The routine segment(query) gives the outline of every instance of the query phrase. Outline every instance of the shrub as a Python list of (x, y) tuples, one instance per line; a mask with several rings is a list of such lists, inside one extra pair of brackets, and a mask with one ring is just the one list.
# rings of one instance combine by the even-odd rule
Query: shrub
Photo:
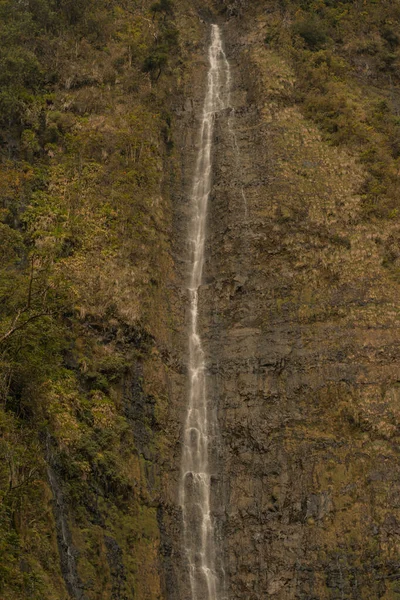
[(143, 71), (150, 73), (154, 76), (155, 80), (158, 80), (163, 68), (168, 62), (168, 56), (164, 50), (156, 48), (145, 60), (143, 64)]
[(167, 14), (171, 14), (173, 6), (171, 0), (159, 0), (159, 1), (153, 4), (150, 9), (153, 13), (158, 13), (163, 12)]
[(293, 33), (301, 38), (306, 45), (311, 50), (318, 50), (327, 42), (327, 35), (323, 23), (316, 16), (311, 16), (302, 19), (294, 24), (293, 29)]

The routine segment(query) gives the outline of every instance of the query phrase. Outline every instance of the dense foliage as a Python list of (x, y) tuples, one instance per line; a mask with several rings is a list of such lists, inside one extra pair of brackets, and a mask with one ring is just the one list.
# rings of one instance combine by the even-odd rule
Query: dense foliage
[[(148, 332), (152, 318), (152, 304), (164, 264), (166, 209), (160, 202), (163, 161), (172, 153), (171, 122), (163, 98), (179, 67), (179, 40), (172, 3), (168, 0), (156, 3), (95, 0), (1, 0), (0, 5), (0, 412), (0, 597), (12, 600), (66, 597), (58, 551), (48, 468), (55, 474), (53, 487), (62, 481), (63, 494), (57, 501), (61, 512), (74, 508), (71, 523), (73, 541), (80, 547), (79, 576), (92, 598), (103, 585), (108, 597), (130, 598), (136, 588), (144, 599), (150, 591), (141, 591), (136, 577), (143, 564), (156, 554), (156, 518), (143, 475), (148, 469), (133, 434), (136, 426), (125, 399), (136, 393), (136, 402), (145, 397), (139, 365), (153, 359), (153, 338)], [(122, 551), (131, 563), (126, 571), (118, 553)], [(104, 578), (93, 577), (103, 562)], [(143, 428), (152, 415), (141, 414)]]
[[(89, 597), (128, 598), (140, 586), (138, 573), (156, 551), (156, 514), (146, 482), (154, 449), (148, 431), (155, 429), (163, 403), (161, 389), (145, 390), (142, 372), (151, 361), (159, 367), (155, 332), (161, 336), (156, 306), (163, 293), (159, 285), (169, 267), (166, 227), (170, 218), (160, 198), (165, 161), (173, 160), (172, 119), (166, 98), (172, 96), (182, 68), (182, 32), (195, 39), (195, 30), (178, 26), (177, 13), (187, 9), (183, 2), (111, 0), (0, 0), (0, 500), (0, 597), (10, 600), (66, 598), (57, 545), (49, 468), (62, 483), (65, 507), (70, 507), (74, 542), (81, 549), (77, 567)], [(398, 177), (400, 162), (400, 2), (383, 0), (260, 0), (268, 22), (264, 44), (291, 60), (297, 81), (286, 102), (299, 104), (304, 114), (315, 122), (328, 142), (349, 148), (365, 167), (365, 179), (361, 190), (365, 219), (398, 219), (400, 207)], [(139, 421), (126, 402), (132, 393), (142, 410), (140, 431), (133, 432)], [(388, 269), (400, 256), (397, 240), (387, 251)], [(158, 591), (138, 589), (137, 598), (153, 598)], [(137, 437), (147, 449), (139, 453)], [(117, 557), (123, 551), (125, 563)]]
[(397, 218), (399, 210), (398, 177), (400, 150), (400, 81), (399, 77), (400, 53), (400, 2), (362, 0), (337, 2), (332, 0), (283, 0), (279, 2), (266, 3), (269, 24), (265, 40), (266, 44), (289, 57), (294, 67), (296, 75), (296, 101), (300, 104), (305, 115), (316, 122), (325, 136), (331, 143), (347, 146), (352, 152), (357, 154), (367, 173), (363, 188), (359, 190), (363, 200), (366, 217)]

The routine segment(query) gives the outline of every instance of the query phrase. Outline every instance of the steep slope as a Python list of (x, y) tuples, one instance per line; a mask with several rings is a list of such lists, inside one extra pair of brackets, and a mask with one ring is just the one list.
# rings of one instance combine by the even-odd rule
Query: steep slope
[[(353, 129), (369, 127), (370, 140), (355, 141), (346, 131), (345, 116), (337, 109), (338, 129), (329, 132), (320, 120), (324, 110), (312, 115), (304, 101), (304, 74), (298, 68), (301, 54), (309, 78), (317, 69), (316, 53), (297, 41), (296, 21), (307, 21), (311, 12), (295, 13), (297, 2), (229, 5), (230, 18), (224, 32), (234, 83), (233, 102), (235, 111), (218, 122), (216, 158), (205, 285), (202, 302), (211, 376), (212, 403), (218, 406), (221, 437), (215, 512), (221, 523), (230, 598), (385, 599), (399, 597), (398, 574), (399, 385), (398, 380), (399, 337), (399, 286), (386, 252), (398, 237), (397, 196), (385, 186), (383, 175), (371, 209), (371, 178), (377, 176), (372, 164), (365, 160), (366, 144), (375, 144), (383, 155), (388, 131), (368, 122), (371, 105), (398, 91), (393, 79), (391, 90), (368, 85), (353, 69), (340, 84), (353, 95)], [(395, 163), (395, 155), (381, 158), (381, 173)], [(374, 22), (374, 6), (364, 3), (366, 22)], [(281, 43), (270, 44), (271, 24)], [(288, 45), (290, 34), (300, 47)]]
[(171, 462), (167, 431), (177, 445), (180, 433), (169, 426), (169, 378), (182, 371), (176, 352), (176, 305), (182, 304), (175, 287), (171, 246), (172, 215), (170, 190), (179, 179), (179, 156), (172, 139), (174, 101), (178, 104), (193, 49), (202, 33), (196, 12), (185, 1), (174, 7), (168, 0), (157, 3), (71, 3), (35, 2), (19, 4), (12, 0), (2, 2), (1, 83), (1, 255), (1, 427), (0, 508), (1, 570), (0, 597), (10, 600), (35, 599), (160, 598), (164, 587), (159, 556), (160, 537), (158, 519), (162, 488), (161, 475)]
[(3, 0), (0, 50), (1, 200), (1, 341), (0, 597), (9, 600), (121, 600), (189, 597), (178, 494), (182, 431), (187, 395), (188, 207), (205, 86), (210, 22), (219, 21), (232, 75), (231, 105), (216, 118), (204, 284), (199, 296), (200, 330), (207, 358), (209, 402), (218, 415), (219, 433), (211, 453), (212, 510), (226, 573), (226, 596), (231, 599), (398, 599), (399, 505), (398, 263), (399, 259), (398, 190), (399, 2), (266, 1), (198, 2), (64, 2)]

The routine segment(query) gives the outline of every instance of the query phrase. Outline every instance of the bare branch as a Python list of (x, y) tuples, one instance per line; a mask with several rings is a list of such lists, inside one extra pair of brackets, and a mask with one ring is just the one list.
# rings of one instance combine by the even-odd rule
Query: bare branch
[[(45, 316), (50, 316), (54, 314), (54, 312), (45, 311), (40, 313), (35, 314), (28, 318), (22, 323), (16, 326), (16, 323), (18, 319), (14, 317), (13, 324), (9, 330), (4, 334), (0, 338), (0, 344), (6, 340), (17, 331), (22, 329), (29, 323), (35, 320)], [(18, 318), (21, 315), (23, 311), (19, 311)]]
[(27, 308), (29, 309), (31, 306), (32, 293), (32, 289), (34, 277), (34, 256), (32, 256), (31, 261), (30, 275), (29, 280), (28, 291)]

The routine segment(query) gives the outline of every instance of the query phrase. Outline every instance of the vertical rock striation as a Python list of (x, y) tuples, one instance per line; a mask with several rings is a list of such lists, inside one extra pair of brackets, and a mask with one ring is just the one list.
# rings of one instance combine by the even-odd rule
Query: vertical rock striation
[(199, 145), (191, 199), (192, 221), (190, 230), (191, 260), (191, 273), (189, 290), (190, 308), (189, 343), (189, 397), (185, 423), (182, 456), (182, 469), (180, 485), (180, 503), (182, 508), (184, 547), (188, 562), (191, 596), (193, 600), (217, 600), (219, 585), (217, 568), (214, 526), (210, 508), (211, 484), (211, 470), (209, 458), (210, 447), (215, 441), (214, 411), (209, 407), (206, 380), (206, 363), (198, 324), (199, 318), (199, 292), (202, 284), (208, 201), (211, 189), (212, 153), (215, 115), (225, 108), (229, 93), (230, 77), (229, 67), (222, 46), (220, 31), (218, 25), (212, 25), (209, 52), (209, 61), (210, 65), (207, 81), (207, 88), (199, 137)]
[[(233, 74), (231, 100), (235, 115), (225, 115), (217, 121), (213, 188), (210, 197), (210, 228), (206, 248), (205, 281), (201, 304), (204, 328), (203, 338), (209, 366), (211, 403), (218, 408), (221, 437), (221, 474), (218, 489), (230, 599), (258, 600), (262, 598), (315, 600), (396, 598), (398, 593), (397, 573), (399, 505), (395, 495), (399, 478), (398, 429), (399, 289), (382, 266), (382, 250), (393, 226), (388, 222), (386, 231), (378, 224), (362, 220), (358, 191), (365, 174), (349, 152), (329, 146), (295, 106), (294, 75), (281, 57), (265, 48), (262, 19), (231, 19), (224, 33)], [(236, 145), (230, 133), (235, 130)]]

